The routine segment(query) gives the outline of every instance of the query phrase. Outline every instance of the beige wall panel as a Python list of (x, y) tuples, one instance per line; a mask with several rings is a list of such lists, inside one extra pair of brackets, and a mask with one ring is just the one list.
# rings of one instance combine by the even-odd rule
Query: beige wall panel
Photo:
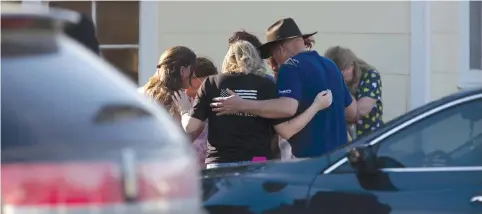
[(220, 70), (220, 66), (228, 49), (228, 45), (227, 41), (231, 34), (161, 34), (160, 51), (161, 49), (161, 53), (169, 47), (176, 45), (181, 45), (186, 46), (192, 49), (199, 56), (205, 56), (213, 60)]
[(453, 72), (451, 73), (432, 73), (431, 78), (431, 99), (434, 100), (438, 99), (456, 92), (458, 91), (457, 85), (459, 81), (459, 74)]
[(348, 47), (354, 51), (358, 56), (379, 69), (382, 73), (405, 74), (409, 74), (410, 68), (410, 39), (409, 35), (399, 34), (321, 34), (316, 36), (317, 42), (314, 49), (318, 50), (323, 55), (328, 47), (338, 45)]
[(460, 78), (460, 73), (459, 69), (460, 65), (460, 43), (459, 39), (460, 6), (460, 2), (439, 1), (430, 2), (431, 8), (431, 25), (432, 29), (431, 58), (431, 83), (430, 87), (431, 99), (435, 100), (459, 91), (458, 90), (457, 86)]
[(432, 34), (431, 53), (431, 67), (432, 73), (449, 73), (456, 74), (459, 69), (460, 58), (459, 43), (459, 39), (458, 34)]
[(431, 27), (433, 33), (459, 33), (459, 23), (460, 19), (459, 15), (460, 7), (460, 2), (456, 1), (430, 1), (431, 13)]
[(407, 110), (407, 103), (409, 79), (409, 75), (389, 74), (382, 74), (381, 79), (382, 77), (383, 93), (382, 98), (384, 105), (384, 121), (388, 121), (406, 112)]
[[(292, 17), (296, 19), (302, 30), (306, 31), (317, 30), (321, 32), (354, 33), (408, 33), (410, 25), (409, 18), (410, 2), (330, 2), (326, 1), (314, 2), (221, 2), (187, 2), (179, 1), (165, 2), (159, 2), (162, 33), (163, 32), (208, 33), (229, 33), (242, 28), (257, 32), (263, 32), (273, 22), (284, 17)], [(277, 11), (272, 11), (275, 6)]]

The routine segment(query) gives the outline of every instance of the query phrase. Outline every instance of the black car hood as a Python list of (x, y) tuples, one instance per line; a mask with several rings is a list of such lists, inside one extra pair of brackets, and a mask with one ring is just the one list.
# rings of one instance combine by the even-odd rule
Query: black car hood
[(280, 175), (284, 174), (288, 175), (303, 174), (315, 174), (319, 173), (329, 165), (329, 161), (327, 157), (323, 156), (318, 158), (310, 158), (296, 159), (285, 161), (271, 161), (259, 163), (255, 163), (247, 165), (227, 167), (222, 167), (211, 169), (206, 169), (202, 171), (202, 178), (205, 179), (209, 178), (230, 177), (236, 177), (240, 176), (244, 177), (248, 176), (250, 177), (254, 176), (259, 177), (269, 177), (275, 175)]
[(242, 189), (255, 189), (257, 192), (261, 187), (264, 191), (277, 190), (280, 188), (285, 188), (288, 184), (293, 185), (297, 184), (303, 186), (311, 182), (314, 177), (330, 165), (327, 157), (319, 157), (321, 158), (302, 159), (298, 159), (286, 161), (271, 161), (260, 163), (255, 163), (243, 166), (225, 167), (203, 170), (202, 175), (203, 200), (206, 205), (218, 203), (220, 201), (211, 201), (212, 197), (221, 193), (224, 194), (227, 192), (236, 192)]

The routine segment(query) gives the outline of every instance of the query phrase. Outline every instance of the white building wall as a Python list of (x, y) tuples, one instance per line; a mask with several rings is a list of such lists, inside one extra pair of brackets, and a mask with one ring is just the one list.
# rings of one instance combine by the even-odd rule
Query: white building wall
[(138, 83), (141, 87), (145, 84), (154, 73), (157, 65), (158, 59), (163, 50), (159, 47), (160, 39), (159, 24), (161, 19), (159, 9), (159, 2), (153, 1), (140, 1), (139, 34), (139, 62)]
[[(349, 47), (360, 57), (377, 67), (382, 74), (385, 120), (389, 120), (409, 110), (410, 90), (410, 20), (411, 16), (410, 2), (275, 2), (276, 11), (274, 11), (272, 2), (163, 2), (157, 2), (158, 8), (158, 20), (152, 21), (157, 25), (152, 27), (159, 34), (157, 51), (161, 53), (168, 47), (176, 45), (184, 45), (193, 49), (198, 55), (210, 57), (219, 67), (227, 50), (227, 41), (233, 32), (243, 28), (259, 37), (264, 42), (264, 30), (276, 20), (286, 17), (294, 17), (303, 32), (319, 31), (315, 37), (316, 43), (315, 48), (321, 55), (330, 46), (339, 45)], [(432, 100), (456, 91), (459, 80), (458, 63), (459, 42), (458, 37), (458, 23), (459, 17), (458, 2), (431, 2), (431, 26), (432, 30), (431, 41), (431, 89), (430, 93)], [(147, 77), (155, 72), (154, 65), (152, 70), (141, 70), (141, 85), (147, 81)]]
[(460, 11), (460, 1), (431, 1), (431, 27), (432, 25), (431, 36), (432, 40), (431, 45), (432, 58), (431, 62), (431, 98), (434, 100), (455, 92), (459, 89), (457, 87), (460, 81), (460, 44), (459, 40)]

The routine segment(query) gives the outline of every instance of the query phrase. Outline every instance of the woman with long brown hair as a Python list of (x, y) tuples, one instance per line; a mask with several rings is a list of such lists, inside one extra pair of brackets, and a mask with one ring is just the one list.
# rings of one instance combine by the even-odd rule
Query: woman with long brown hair
[(334, 61), (342, 73), (345, 81), (352, 95), (357, 101), (358, 111), (356, 121), (348, 121), (356, 124), (356, 136), (358, 137), (367, 134), (383, 125), (382, 84), (380, 75), (376, 68), (356, 56), (350, 49), (337, 46), (328, 49), (325, 53), (325, 57), (329, 58)]
[(145, 94), (158, 102), (166, 108), (173, 117), (179, 121), (181, 120), (181, 113), (172, 98), (175, 92), (182, 89), (188, 89), (191, 85), (191, 79), (196, 61), (196, 56), (194, 52), (188, 48), (183, 46), (176, 46), (168, 49), (161, 55), (158, 64), (156, 73), (150, 78), (148, 82), (143, 88)]

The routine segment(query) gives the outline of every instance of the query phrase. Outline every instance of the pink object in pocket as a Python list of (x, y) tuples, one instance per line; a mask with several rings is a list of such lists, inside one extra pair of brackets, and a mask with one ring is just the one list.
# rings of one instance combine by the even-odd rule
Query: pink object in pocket
[(267, 158), (265, 157), (253, 157), (252, 162), (263, 162), (267, 161)]

